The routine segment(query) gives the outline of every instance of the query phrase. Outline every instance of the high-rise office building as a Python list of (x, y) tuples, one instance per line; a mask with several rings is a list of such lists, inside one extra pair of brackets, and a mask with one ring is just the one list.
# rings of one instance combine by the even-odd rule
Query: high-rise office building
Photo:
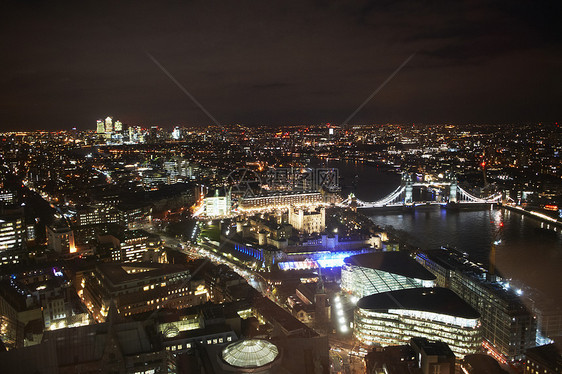
[(180, 140), (181, 136), (181, 129), (178, 127), (180, 126), (176, 126), (172, 132), (172, 138), (175, 140)]
[(0, 215), (0, 252), (10, 250), (21, 249), (25, 242), (25, 227), (22, 214), (19, 211)]
[(116, 120), (114, 124), (114, 131), (117, 132), (121, 132), (123, 130), (123, 126), (121, 121), (117, 120)]
[(96, 131), (98, 134), (102, 134), (105, 133), (105, 125), (103, 121), (104, 120), (97, 120), (97, 124)]
[(16, 194), (12, 191), (5, 189), (0, 189), (0, 204), (5, 205), (10, 205), (15, 203), (16, 201)]
[(496, 274), (493, 280), (485, 269), (467, 259), (465, 255), (452, 251), (437, 250), (418, 254), (416, 259), (434, 274), (439, 274), (439, 285), (445, 284), (481, 314), (482, 331), (484, 340), (484, 346), (494, 358), (501, 362), (522, 358), (526, 350), (535, 346), (537, 325), (536, 317), (528, 310), (519, 298), (516, 292), (512, 289)]
[(112, 118), (108, 116), (105, 120), (105, 132), (108, 133), (112, 133), (113, 131), (113, 122)]

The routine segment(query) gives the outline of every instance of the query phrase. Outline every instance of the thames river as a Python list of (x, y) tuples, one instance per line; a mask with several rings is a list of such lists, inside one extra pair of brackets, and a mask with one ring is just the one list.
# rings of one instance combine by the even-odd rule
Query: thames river
[[(411, 213), (369, 214), (370, 218), (381, 227), (391, 226), (402, 232), (408, 242), (423, 249), (436, 249), (442, 246), (450, 246), (469, 254), (473, 260), (487, 265), (491, 246), (495, 240), (500, 240), (500, 244), (496, 246), (496, 268), (505, 277), (516, 279), (543, 292), (562, 306), (562, 288), (560, 284), (562, 277), (562, 235), (559, 227), (555, 233), (551, 224), (547, 230), (547, 224), (532, 218), (504, 209), (472, 211), (450, 211), (436, 207)], [(326, 166), (338, 167), (344, 192), (354, 191), (358, 198), (365, 201), (374, 201), (389, 194), (400, 184), (400, 176), (395, 173), (382, 170), (368, 164), (337, 162), (331, 161)]]

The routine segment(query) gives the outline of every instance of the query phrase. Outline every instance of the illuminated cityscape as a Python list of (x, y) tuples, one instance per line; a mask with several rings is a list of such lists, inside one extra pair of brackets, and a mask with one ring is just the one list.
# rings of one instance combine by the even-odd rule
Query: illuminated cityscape
[[(140, 0), (134, 8), (124, 4), (85, 3), (77, 7), (42, 4), (13, 4), (5, 21), (8, 56), (1, 64), (6, 73), (0, 143), (0, 372), (40, 374), (61, 373), (254, 373), (291, 374), (472, 373), (548, 374), (562, 372), (562, 295), (559, 272), (562, 267), (562, 131), (559, 124), (560, 39), (554, 36), (559, 6), (546, 2), (531, 6), (516, 2), (512, 11), (490, 4), (420, 4), (410, 1), (386, 3), (218, 4), (215, 8), (198, 2), (155, 5)], [(44, 19), (59, 19), (56, 27), (45, 23)]]
[[(216, 372), (238, 370), (246, 364), (264, 370), (298, 370), (288, 352), (310, 350), (311, 354), (291, 356), (302, 365), (324, 364), (327, 371), (366, 370), (399, 354), (390, 347), (403, 347), (404, 359), (425, 338), (428, 344), (444, 344), (453, 355), (441, 365), (466, 366), (482, 354), (508, 369), (524, 368), (527, 350), (550, 345), (562, 331), (562, 313), (555, 299), (543, 289), (524, 284), (523, 280), (501, 275), (496, 255), (502, 244), (503, 221), (493, 221), (487, 259), (472, 258), (470, 254), (453, 248), (420, 248), (407, 241), (399, 229), (377, 225), (375, 217), (413, 217), (431, 212), (459, 217), (476, 212), (513, 214), (533, 220), (537, 235), (560, 235), (559, 201), (561, 185), (532, 182), (521, 184), (515, 173), (524, 174), (527, 167), (513, 168), (512, 159), (494, 158), (477, 153), (461, 161), (451, 144), (468, 132), (480, 132), (481, 126), (430, 126), (418, 130), (450, 133), (434, 146), (425, 145), (422, 157), (411, 159), (407, 148), (390, 152), (394, 138), (380, 154), (358, 150), (341, 154), (328, 152), (339, 145), (359, 144), (367, 129), (336, 129), (325, 125), (292, 127), (287, 137), (257, 128), (245, 128), (243, 138), (236, 138), (236, 130), (218, 134), (215, 128), (176, 128), (151, 138), (151, 129), (143, 130), (147, 140), (115, 144), (113, 134), (108, 135), (109, 116), (101, 134), (98, 128), (80, 132), (15, 132), (3, 134), (2, 227), (2, 341), (9, 353), (36, 347), (29, 354), (65, 346), (48, 343), (60, 338), (69, 339), (82, 328), (95, 334), (143, 334), (147, 347), (139, 358), (127, 358), (127, 340), (122, 341), (124, 360), (146, 360), (151, 357), (154, 373), (167, 366), (174, 372), (207, 366), (183, 361), (199, 353), (223, 358), (208, 364)], [(334, 157), (339, 164), (383, 170), (397, 183), (374, 195), (365, 194), (341, 167), (333, 167)], [(549, 143), (553, 157), (543, 159), (544, 178), (558, 178), (560, 143)], [(235, 143), (252, 138), (250, 152), (238, 153)], [(278, 144), (255, 162), (251, 159), (269, 143)], [(382, 130), (401, 132), (390, 125), (369, 127), (373, 135)], [(288, 156), (283, 147), (300, 143), (299, 148)], [(227, 140), (236, 156), (221, 152)], [(486, 138), (503, 136), (488, 127)], [(77, 362), (75, 368), (94, 368), (85, 362)], [(148, 325), (126, 325), (135, 321), (150, 321)], [(100, 360), (100, 368), (118, 364)], [(540, 137), (541, 131), (526, 134)]]

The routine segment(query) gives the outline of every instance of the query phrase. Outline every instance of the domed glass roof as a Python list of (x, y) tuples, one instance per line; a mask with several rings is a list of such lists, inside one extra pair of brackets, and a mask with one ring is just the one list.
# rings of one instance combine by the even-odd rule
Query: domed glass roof
[(279, 353), (278, 348), (273, 344), (265, 340), (257, 339), (247, 339), (238, 341), (227, 346), (222, 353), (222, 358), (231, 366), (244, 368), (257, 367), (263, 366), (273, 362)]

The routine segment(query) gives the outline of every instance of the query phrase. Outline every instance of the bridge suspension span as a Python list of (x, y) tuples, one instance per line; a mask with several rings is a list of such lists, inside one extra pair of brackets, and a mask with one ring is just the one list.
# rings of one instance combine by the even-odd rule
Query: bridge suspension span
[[(377, 201), (373, 201), (369, 202), (358, 199), (351, 193), (345, 200), (341, 202), (341, 206), (349, 206), (353, 204), (358, 208), (395, 207), (404, 206), (427, 205), (431, 204), (440, 205), (445, 205), (449, 203), (460, 204), (489, 204), (500, 203), (502, 199), (502, 194), (498, 193), (485, 197), (477, 197), (471, 194), (457, 185), (457, 181), (454, 176), (450, 176), (449, 180), (430, 182), (423, 182), (421, 183), (413, 182), (411, 175), (404, 173), (401, 185), (388, 195)], [(414, 201), (413, 196), (413, 187), (435, 187), (448, 189), (448, 196), (446, 201)]]

